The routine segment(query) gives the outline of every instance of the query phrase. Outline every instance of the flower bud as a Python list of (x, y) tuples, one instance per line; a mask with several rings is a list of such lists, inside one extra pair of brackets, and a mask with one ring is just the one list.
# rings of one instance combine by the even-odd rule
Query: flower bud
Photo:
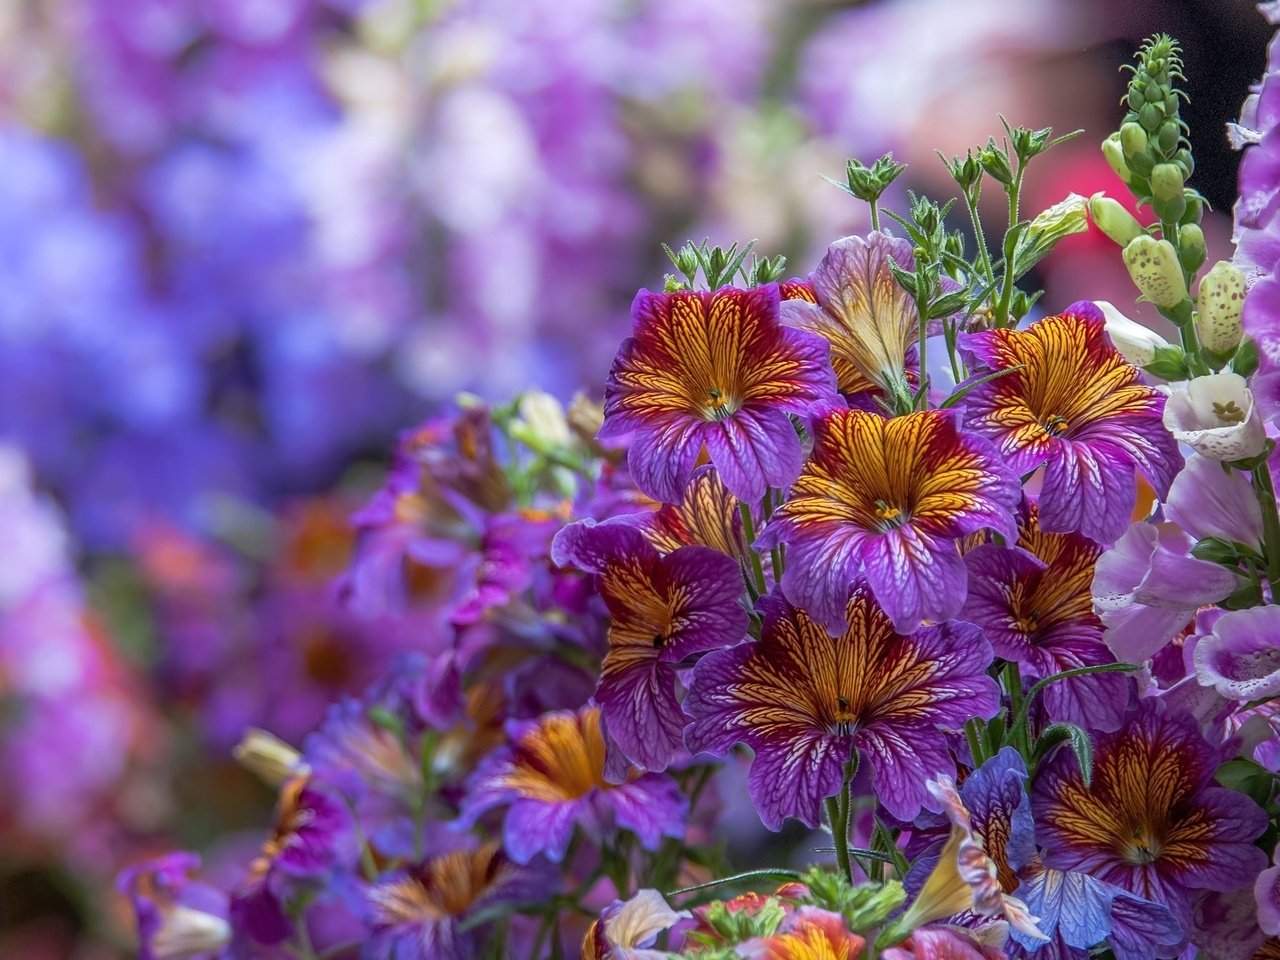
[(1122, 247), (1137, 237), (1146, 233), (1143, 227), (1119, 202), (1100, 193), (1095, 193), (1088, 202), (1088, 208), (1092, 220), (1105, 235)]
[(1157, 333), (1127, 317), (1112, 304), (1106, 301), (1093, 301), (1102, 312), (1104, 317), (1104, 329), (1115, 347), (1128, 362), (1137, 366), (1144, 366), (1154, 361), (1158, 348), (1170, 346), (1166, 340)]
[(1207, 257), (1207, 251), (1203, 231), (1197, 223), (1190, 223), (1182, 226), (1179, 232), (1179, 258), (1182, 265), (1185, 270), (1193, 273), (1201, 267)]
[(241, 765), (255, 774), (265, 783), (271, 786), (278, 786), (294, 776), (309, 772), (309, 768), (297, 750), (267, 731), (250, 727), (232, 751), (232, 755)]
[(1121, 145), (1119, 133), (1112, 133), (1103, 142), (1101, 148), (1105, 159), (1110, 167), (1123, 182), (1129, 183), (1132, 176)]
[(549, 448), (566, 447), (571, 444), (572, 438), (563, 407), (555, 397), (537, 388), (533, 388), (526, 391), (520, 398), (518, 409), (520, 421), (525, 425), (530, 439), (540, 446)]
[(1196, 328), (1201, 342), (1204, 346), (1218, 354), (1225, 354), (1237, 347), (1242, 336), (1241, 315), (1245, 294), (1245, 277), (1240, 268), (1227, 261), (1218, 261), (1202, 279), (1198, 290)]
[(1176, 163), (1161, 163), (1155, 165), (1150, 175), (1153, 197), (1158, 200), (1170, 201), (1181, 196), (1184, 185), (1184, 181), (1181, 168)]
[(1163, 122), (1165, 118), (1163, 106), (1148, 102), (1138, 111), (1138, 121), (1144, 131), (1150, 134), (1155, 132)]
[(984, 170), (994, 179), (1004, 185), (1012, 184), (1013, 175), (1008, 156), (991, 140), (986, 147), (980, 150), (979, 159)]
[(1123, 259), (1131, 278), (1142, 294), (1156, 306), (1165, 309), (1171, 309), (1186, 300), (1188, 295), (1177, 252), (1170, 242), (1143, 235), (1133, 239), (1124, 248)]
[(1157, 145), (1161, 153), (1167, 156), (1173, 153), (1177, 148), (1181, 135), (1181, 131), (1176, 120), (1170, 119), (1163, 123), (1157, 132)]
[(1125, 158), (1130, 160), (1137, 155), (1146, 153), (1148, 146), (1148, 137), (1146, 132), (1138, 123), (1130, 121), (1123, 124), (1119, 132), (1119, 137)]

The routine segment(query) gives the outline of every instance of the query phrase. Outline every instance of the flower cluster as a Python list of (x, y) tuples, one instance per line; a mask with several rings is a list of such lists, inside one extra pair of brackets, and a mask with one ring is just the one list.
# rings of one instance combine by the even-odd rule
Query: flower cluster
[[(274, 824), (229, 883), (196, 878), (197, 860), (181, 853), (134, 867), (120, 881), (136, 907), (144, 956), (273, 956), (422, 960), (562, 956), (569, 942), (590, 960), (1057, 957), (1272, 956), (1280, 946), (1276, 776), (1280, 766), (1280, 525), (1271, 466), (1277, 412), (1251, 392), (1265, 385), (1269, 327), (1240, 319), (1266, 307), (1267, 288), (1224, 260), (1207, 271), (1180, 103), (1178, 45), (1157, 36), (1137, 55), (1122, 128), (1103, 146), (1109, 162), (1158, 223), (1119, 222), (1115, 201), (1072, 197), (1028, 222), (1016, 217), (1025, 170), (1055, 143), (1050, 130), (1005, 127), (1005, 138), (947, 163), (982, 239), (978, 192), (991, 181), (1010, 199), (1000, 258), (967, 259), (939, 204), (914, 196), (906, 214), (880, 209), (900, 164), (848, 164), (848, 191), (870, 204), (871, 234), (836, 240), (809, 276), (783, 280), (784, 264), (705, 244), (668, 252), (678, 273), (637, 296), (599, 407), (579, 398), (568, 410), (538, 390), (493, 409), (474, 400), (403, 435), (385, 484), (356, 516), (357, 540), (338, 592), (350, 617), (417, 637), (416, 648), (294, 746), (257, 730), (236, 754), (278, 790)], [(1084, 299), (1033, 315), (1037, 297), (1017, 284), (1063, 237), (1087, 228), (1085, 210), (1122, 248), (1133, 282), (1181, 334), (1135, 358), (1133, 329), (1111, 308)], [(732, 875), (716, 831), (742, 765), (747, 799), (769, 831), (791, 820), (826, 833), (832, 860), (801, 873), (787, 865)], [(780, 888), (717, 900), (712, 890), (766, 880)]]

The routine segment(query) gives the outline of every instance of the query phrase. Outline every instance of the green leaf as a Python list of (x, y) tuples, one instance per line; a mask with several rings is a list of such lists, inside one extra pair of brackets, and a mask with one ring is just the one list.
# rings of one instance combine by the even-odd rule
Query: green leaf
[(1215, 773), (1215, 779), (1224, 787), (1249, 796), (1260, 805), (1265, 807), (1270, 801), (1276, 784), (1276, 776), (1258, 763), (1252, 760), (1238, 757), (1227, 761), (1221, 765)]

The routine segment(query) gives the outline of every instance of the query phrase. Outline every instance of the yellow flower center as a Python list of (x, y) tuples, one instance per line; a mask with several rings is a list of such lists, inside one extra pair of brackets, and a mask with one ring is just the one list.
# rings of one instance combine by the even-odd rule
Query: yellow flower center
[(1140, 865), (1153, 863), (1161, 856), (1163, 845), (1156, 831), (1146, 825), (1135, 829), (1131, 840), (1125, 844), (1122, 854), (1129, 862)]

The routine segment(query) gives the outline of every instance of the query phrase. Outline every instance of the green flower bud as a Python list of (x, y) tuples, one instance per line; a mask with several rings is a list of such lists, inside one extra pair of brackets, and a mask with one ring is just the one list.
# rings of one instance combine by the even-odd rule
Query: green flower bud
[(1240, 269), (1228, 261), (1218, 261), (1202, 279), (1199, 287), (1197, 301), (1198, 310), (1195, 325), (1202, 344), (1217, 353), (1224, 354), (1235, 350), (1242, 336), (1241, 315), (1245, 294), (1245, 277)]
[(1126, 246), (1135, 238), (1146, 233), (1140, 223), (1117, 201), (1098, 192), (1092, 196), (1088, 202), (1089, 213), (1093, 221), (1104, 234), (1122, 247)]
[(1182, 265), (1187, 272), (1193, 273), (1201, 267), (1207, 258), (1207, 251), (1203, 232), (1199, 225), (1193, 223), (1182, 226), (1179, 231), (1179, 258)]
[(1184, 176), (1184, 180), (1189, 180), (1194, 172), (1195, 166), (1193, 156), (1190, 150), (1184, 147), (1176, 151), (1173, 157), (1173, 162), (1182, 168)]
[(1101, 149), (1108, 164), (1121, 180), (1128, 184), (1132, 176), (1120, 142), (1120, 136), (1118, 132), (1114, 132), (1103, 141)]
[(1128, 158), (1130, 166), (1134, 173), (1144, 178), (1150, 175), (1154, 167), (1155, 163), (1149, 153), (1139, 153)]
[(988, 146), (979, 151), (979, 159), (984, 170), (994, 179), (1006, 186), (1012, 183), (1013, 176), (1008, 157), (1003, 150), (997, 147), (993, 141), (989, 141)]
[(1162, 221), (1171, 222), (1178, 222), (1185, 213), (1186, 203), (1184, 195), (1180, 192), (1173, 197), (1167, 200), (1156, 198), (1152, 201), (1153, 209)]
[(1183, 225), (1199, 224), (1202, 220), (1204, 209), (1203, 199), (1194, 190), (1185, 190), (1184, 194), (1186, 202), (1186, 209), (1181, 219)]
[(1131, 159), (1136, 155), (1146, 153), (1148, 146), (1148, 136), (1142, 126), (1135, 122), (1130, 121), (1123, 124), (1119, 131), (1119, 136), (1125, 157)]
[(1150, 176), (1153, 197), (1158, 200), (1171, 201), (1175, 198), (1181, 198), (1184, 185), (1184, 180), (1181, 168), (1173, 163), (1161, 163), (1155, 165)]
[(1171, 119), (1165, 121), (1160, 127), (1156, 138), (1158, 149), (1166, 156), (1172, 155), (1177, 148), (1181, 135), (1181, 131), (1176, 121)]
[(1187, 299), (1188, 295), (1181, 266), (1175, 249), (1169, 241), (1144, 235), (1133, 239), (1124, 248), (1123, 259), (1131, 278), (1142, 294), (1158, 307), (1165, 309), (1173, 308)]
[(1163, 108), (1153, 103), (1146, 103), (1138, 113), (1138, 121), (1142, 128), (1149, 134), (1154, 133), (1164, 121), (1165, 115)]

